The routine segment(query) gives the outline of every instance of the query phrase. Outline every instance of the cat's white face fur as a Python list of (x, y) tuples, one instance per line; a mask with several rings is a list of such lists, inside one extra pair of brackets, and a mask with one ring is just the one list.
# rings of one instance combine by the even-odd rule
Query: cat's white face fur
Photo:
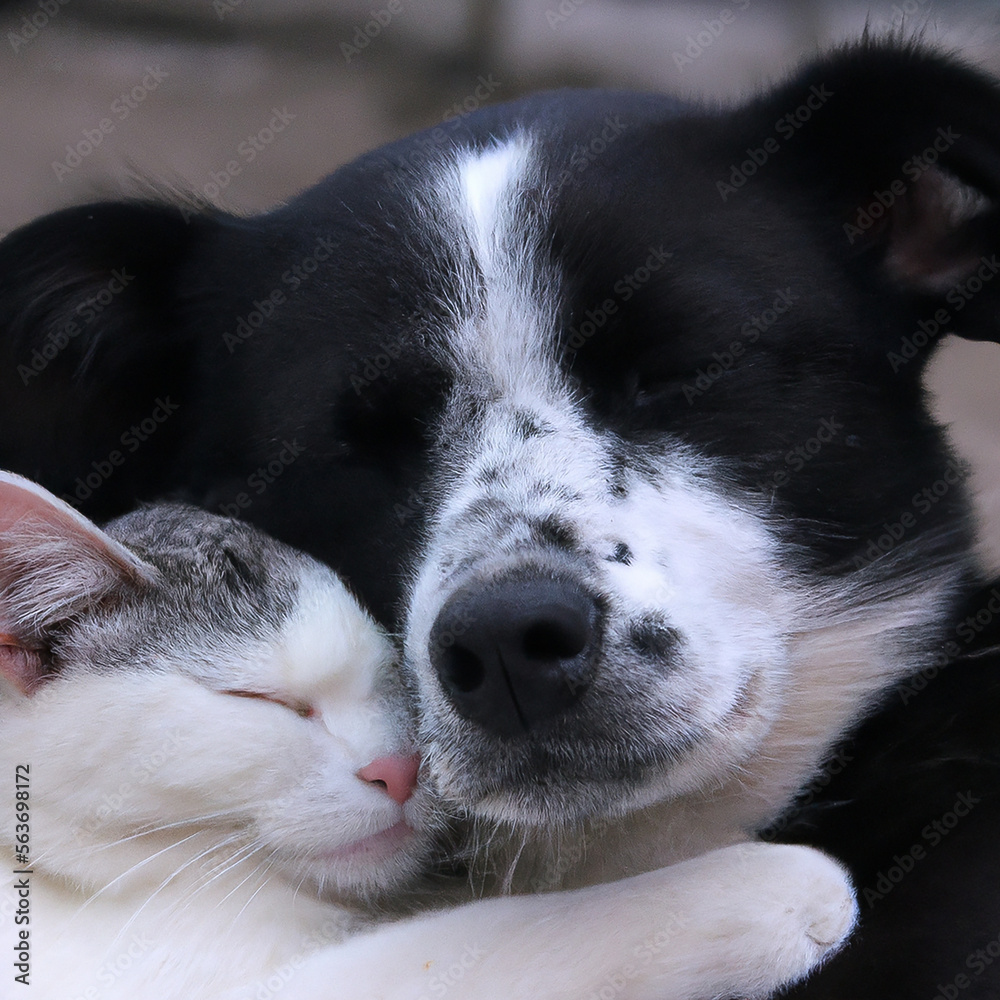
[(135, 879), (155, 884), (175, 873), (232, 861), (333, 896), (366, 897), (399, 886), (426, 866), (438, 830), (438, 812), (416, 772), (406, 700), (394, 681), (391, 647), (331, 570), (242, 524), (176, 505), (144, 509), (110, 524), (105, 534), (34, 485), (2, 473), (0, 487), (0, 765), (31, 764), (32, 857), (36, 866), (94, 890), (119, 891)]

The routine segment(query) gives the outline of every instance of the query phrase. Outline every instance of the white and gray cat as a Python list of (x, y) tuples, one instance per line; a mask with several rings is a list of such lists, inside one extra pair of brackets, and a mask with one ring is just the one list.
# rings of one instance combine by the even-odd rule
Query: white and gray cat
[[(695, 1000), (719, 996), (763, 996), (812, 969), (846, 939), (856, 912), (850, 887), (837, 864), (807, 848), (743, 843), (659, 871), (575, 891), (482, 900), (387, 921), (385, 908), (431, 865), (443, 826), (443, 809), (418, 775), (407, 702), (392, 669), (392, 648), (332, 571), (242, 523), (176, 505), (148, 507), (100, 529), (34, 483), (0, 472), (0, 791), (3, 846), (0, 850), (0, 996), (45, 1000), (376, 1000), (412, 1000), (449, 995), (457, 1000), (577, 1000), (606, 995), (622, 1000)], [(364, 904), (379, 899), (382, 923)]]

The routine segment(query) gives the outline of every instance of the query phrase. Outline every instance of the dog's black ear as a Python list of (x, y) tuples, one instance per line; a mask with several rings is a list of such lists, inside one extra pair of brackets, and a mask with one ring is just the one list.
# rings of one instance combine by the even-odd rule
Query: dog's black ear
[(910, 297), (915, 317), (925, 317), (929, 327), (975, 339), (1000, 340), (1000, 85), (978, 70), (916, 44), (866, 40), (819, 61), (753, 105), (758, 130), (763, 127), (774, 151), (759, 173), (779, 178), (784, 190), (803, 201), (806, 211), (822, 214), (833, 245), (878, 293)]
[[(154, 491), (173, 443), (179, 439), (184, 420), (182, 395), (194, 362), (193, 344), (188, 342), (180, 277), (193, 247), (211, 221), (170, 206), (144, 203), (106, 203), (73, 208), (46, 216), (12, 233), (0, 245), (0, 466), (35, 479), (97, 518), (112, 516)], [(144, 484), (141, 496), (132, 483)]]

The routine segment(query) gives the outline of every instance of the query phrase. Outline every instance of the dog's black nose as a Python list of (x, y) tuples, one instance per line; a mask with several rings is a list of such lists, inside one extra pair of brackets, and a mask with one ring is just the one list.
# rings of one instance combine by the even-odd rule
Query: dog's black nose
[(433, 626), (430, 638), (430, 658), (448, 698), (460, 714), (499, 735), (512, 736), (539, 727), (572, 707), (588, 685), (597, 651), (599, 613), (595, 600), (576, 582), (556, 576), (519, 576), (486, 584), (478, 583), (459, 590), (448, 600)]

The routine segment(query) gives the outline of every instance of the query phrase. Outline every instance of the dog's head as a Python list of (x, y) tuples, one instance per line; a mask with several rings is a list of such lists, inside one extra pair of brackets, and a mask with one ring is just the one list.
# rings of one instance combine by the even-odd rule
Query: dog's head
[(164, 493), (244, 516), (332, 563), (403, 640), (432, 763), (444, 792), (478, 813), (529, 823), (620, 811), (741, 781), (762, 804), (748, 822), (777, 808), (881, 688), (922, 661), (971, 563), (962, 472), (926, 413), (920, 375), (936, 341), (947, 332), (996, 340), (1000, 277), (1000, 93), (981, 75), (918, 49), (867, 44), (818, 62), (777, 89), (733, 111), (706, 110), (651, 96), (567, 91), (486, 110), (365, 156), (278, 211), (243, 220), (167, 206), (105, 205), (60, 212), (11, 235), (0, 250), (3, 351), (0, 464), (28, 474), (98, 517)]

